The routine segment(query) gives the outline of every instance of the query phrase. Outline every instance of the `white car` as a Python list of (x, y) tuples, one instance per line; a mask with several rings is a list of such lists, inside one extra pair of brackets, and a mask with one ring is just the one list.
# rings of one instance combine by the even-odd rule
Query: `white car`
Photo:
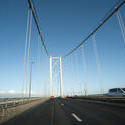
[(112, 88), (114, 89), (109, 89), (109, 91), (107, 95), (110, 96), (125, 96), (125, 88)]

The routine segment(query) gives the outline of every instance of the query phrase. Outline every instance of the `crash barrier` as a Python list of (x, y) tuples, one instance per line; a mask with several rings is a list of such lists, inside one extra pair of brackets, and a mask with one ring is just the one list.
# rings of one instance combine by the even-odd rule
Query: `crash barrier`
[(13, 108), (13, 111), (15, 111), (15, 108), (14, 107), (21, 105), (22, 105), (33, 102), (34, 101), (42, 99), (39, 97), (35, 98), (37, 97), (32, 97), (34, 98), (20, 98), (8, 99), (4, 99), (4, 100), (0, 102), (0, 121), (1, 121), (6, 118), (7, 121), (8, 117), (9, 112), (8, 114), (9, 111), (9, 108)]
[(78, 99), (82, 99), (96, 101), (100, 101), (114, 103), (121, 103), (125, 104), (125, 97), (117, 97), (103, 96), (71, 96), (73, 97), (69, 97), (67, 98)]

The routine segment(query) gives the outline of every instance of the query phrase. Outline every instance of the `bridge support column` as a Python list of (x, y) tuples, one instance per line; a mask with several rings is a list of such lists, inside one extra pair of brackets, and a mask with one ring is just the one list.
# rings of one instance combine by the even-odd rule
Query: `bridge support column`
[[(54, 89), (53, 86), (54, 84), (54, 88), (55, 86), (56, 81), (54, 81), (59, 79), (59, 81), (58, 85), (59, 83), (60, 97), (63, 97), (63, 93), (62, 80), (62, 58), (60, 57), (51, 57), (50, 55), (50, 96), (54, 96), (55, 90), (55, 88)], [(55, 95), (55, 96), (59, 96), (57, 95), (59, 94)]]
[(62, 60), (60, 56), (59, 59), (59, 66), (60, 70), (59, 68), (60, 72), (60, 96), (63, 97), (63, 93), (62, 82)]
[(53, 95), (52, 82), (52, 57), (50, 55), (50, 96), (54, 96)]

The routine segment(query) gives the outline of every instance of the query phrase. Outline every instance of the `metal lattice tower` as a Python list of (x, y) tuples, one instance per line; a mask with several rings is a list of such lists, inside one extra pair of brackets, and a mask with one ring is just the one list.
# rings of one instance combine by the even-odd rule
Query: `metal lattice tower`
[(55, 80), (59, 79), (59, 82), (58, 82), (60, 90), (60, 96), (63, 97), (63, 93), (62, 80), (62, 58), (60, 57), (51, 57), (50, 55), (50, 96), (54, 96), (54, 88), (53, 87), (55, 83)]

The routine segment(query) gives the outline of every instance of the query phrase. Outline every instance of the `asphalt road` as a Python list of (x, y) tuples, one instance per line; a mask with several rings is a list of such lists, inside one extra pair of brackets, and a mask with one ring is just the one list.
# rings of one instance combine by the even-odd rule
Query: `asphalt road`
[(63, 99), (58, 98), (54, 99), (48, 100), (45, 102), (40, 104), (36, 107), (35, 107), (20, 115), (14, 118), (3, 124), (1, 125), (125, 125), (125, 107), (123, 106), (110, 105), (102, 103), (98, 103), (90, 101), (85, 100), (73, 99), (69, 99), (71, 98)]

